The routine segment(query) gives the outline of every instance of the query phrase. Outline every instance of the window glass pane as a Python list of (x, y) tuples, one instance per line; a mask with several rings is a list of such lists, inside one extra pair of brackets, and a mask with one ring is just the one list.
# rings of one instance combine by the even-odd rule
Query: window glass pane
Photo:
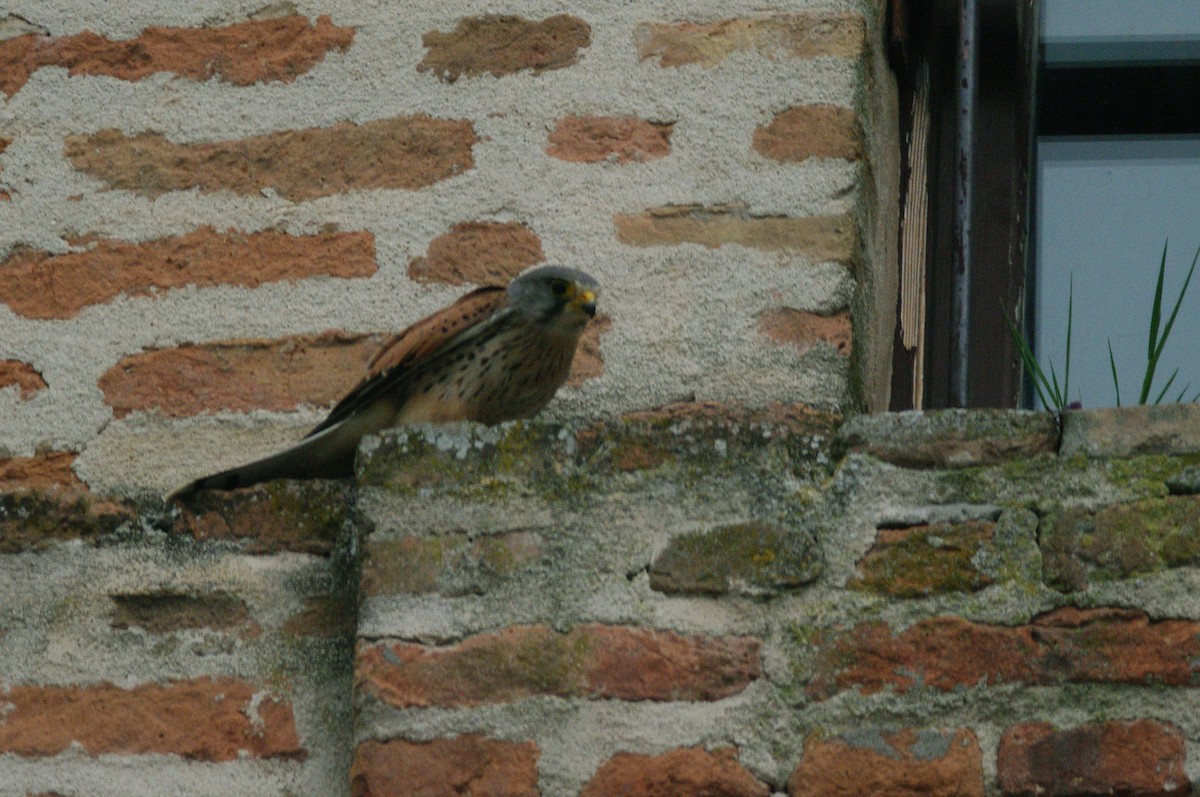
[[(1168, 314), (1200, 242), (1200, 136), (1153, 138), (1039, 138), (1037, 144), (1037, 185), (1035, 319), (1034, 348), (1048, 376), (1051, 361), (1061, 380), (1063, 374), (1069, 282), (1073, 273), (1074, 312), (1070, 401), (1081, 399), (1085, 407), (1111, 406), (1116, 402), (1106, 344), (1111, 339), (1120, 381), (1122, 404), (1136, 403), (1145, 366), (1148, 333), (1155, 283), (1164, 243), (1169, 240), (1164, 300)], [(1161, 386), (1177, 366), (1180, 372), (1168, 397), (1173, 400), (1184, 385), (1191, 381), (1189, 400), (1200, 388), (1200, 271), (1199, 267), (1162, 356), (1155, 384)]]
[(1200, 56), (1200, 2), (1193, 0), (1043, 0), (1042, 37), (1045, 62), (1051, 65), (1069, 63), (1103, 63), (1170, 62), (1180, 60), (1193, 60)]

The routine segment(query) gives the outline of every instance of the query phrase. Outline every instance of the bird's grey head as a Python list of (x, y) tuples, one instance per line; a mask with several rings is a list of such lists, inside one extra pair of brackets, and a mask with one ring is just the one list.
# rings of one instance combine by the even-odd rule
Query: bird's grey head
[(596, 313), (596, 299), (600, 289), (596, 280), (582, 271), (560, 266), (544, 266), (528, 270), (510, 282), (507, 292), (515, 307), (524, 312), (546, 322), (557, 321), (581, 328)]

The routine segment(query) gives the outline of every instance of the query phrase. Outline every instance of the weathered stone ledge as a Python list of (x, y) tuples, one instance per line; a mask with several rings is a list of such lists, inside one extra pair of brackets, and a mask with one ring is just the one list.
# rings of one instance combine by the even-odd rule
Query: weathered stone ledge
[[(1011, 755), (1029, 740), (1155, 732), (1165, 748), (1195, 742), (1200, 626), (1200, 427), (1193, 408), (1072, 413), (1063, 436), (1054, 416), (1027, 412), (947, 411), (843, 419), (804, 407), (778, 405), (759, 410), (690, 403), (583, 426), (536, 423), (402, 427), (365, 440), (355, 480), (271, 483), (240, 491), (200, 493), (178, 507), (93, 494), (77, 481), (38, 487), (0, 484), (1, 593), (0, 645), (27, 682), (38, 652), (76, 634), (99, 682), (135, 665), (145, 672), (241, 678), (266, 707), (296, 705), (297, 746), (287, 738), (261, 755), (317, 755), (311, 718), (337, 703), (339, 744), (356, 745), (354, 772), (432, 756), (508, 756), (534, 778), (569, 738), (611, 743), (571, 777), (570, 795), (590, 778), (619, 780), (613, 761), (672, 769), (663, 744), (723, 760), (709, 742), (738, 739), (738, 754), (776, 789), (821, 756), (854, 756), (868, 741), (918, 761)], [(1086, 725), (1093, 705), (1149, 725)], [(125, 702), (141, 695), (137, 685), (112, 693)], [(913, 728), (913, 739), (880, 733)]]
[[(1091, 483), (1104, 474), (1110, 482), (1135, 486), (1133, 498), (1200, 494), (1200, 405), (1185, 405), (1073, 411), (1063, 416), (1062, 431), (1053, 415), (1026, 411), (954, 410), (863, 415), (846, 419), (800, 405), (771, 405), (760, 409), (692, 402), (575, 427), (532, 421), (487, 428), (472, 424), (399, 428), (365, 440), (357, 470), (357, 485), (413, 495), (453, 495), (499, 501), (537, 494), (549, 500), (621, 490), (648, 479), (690, 491), (702, 499), (716, 482), (741, 482), (760, 495), (794, 492), (798, 484), (815, 490), (847, 456), (865, 457), (903, 468), (938, 472), (945, 496), (930, 503), (1011, 504), (1021, 492), (1055, 503), (1054, 491), (1035, 486), (1041, 479), (1060, 479), (1063, 495), (1077, 477)], [(350, 521), (357, 490), (351, 481), (278, 482), (239, 491), (201, 494), (176, 510), (156, 502), (95, 495), (80, 483), (45, 487), (0, 481), (0, 552), (35, 550), (60, 540), (95, 542), (146, 527), (203, 540), (223, 540), (254, 553), (288, 551), (327, 554)], [(787, 565), (772, 578), (804, 581), (805, 554), (797, 549)], [(661, 567), (653, 571), (655, 582), (671, 591), (672, 577)], [(762, 509), (788, 512), (767, 502)], [(1072, 462), (1069, 474), (1058, 462)]]

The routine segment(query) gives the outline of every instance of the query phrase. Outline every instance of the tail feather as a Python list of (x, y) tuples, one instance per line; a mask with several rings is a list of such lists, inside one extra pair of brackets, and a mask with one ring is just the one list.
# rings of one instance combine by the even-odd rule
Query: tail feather
[(206, 489), (228, 490), (244, 487), (279, 478), (334, 478), (352, 475), (355, 452), (364, 430), (352, 428), (353, 424), (340, 424), (328, 428), (311, 437), (305, 438), (292, 447), (255, 461), (194, 480), (172, 490), (164, 496), (164, 501), (169, 503)]

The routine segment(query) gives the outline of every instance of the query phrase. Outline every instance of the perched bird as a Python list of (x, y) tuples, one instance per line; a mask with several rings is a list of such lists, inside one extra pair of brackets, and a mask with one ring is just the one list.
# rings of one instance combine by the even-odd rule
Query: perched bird
[(419, 321), (390, 339), (370, 361), (368, 374), (299, 444), (271, 456), (187, 483), (165, 496), (168, 501), (205, 489), (234, 489), (277, 478), (319, 478), (351, 475), (358, 442), (367, 434), (400, 424), (470, 420), (490, 425), (537, 414), (553, 397), (567, 377), (583, 330), (596, 311), (597, 281), (580, 271), (556, 265), (531, 269), (512, 280), (507, 287), (485, 286), (470, 292), (451, 305)]

